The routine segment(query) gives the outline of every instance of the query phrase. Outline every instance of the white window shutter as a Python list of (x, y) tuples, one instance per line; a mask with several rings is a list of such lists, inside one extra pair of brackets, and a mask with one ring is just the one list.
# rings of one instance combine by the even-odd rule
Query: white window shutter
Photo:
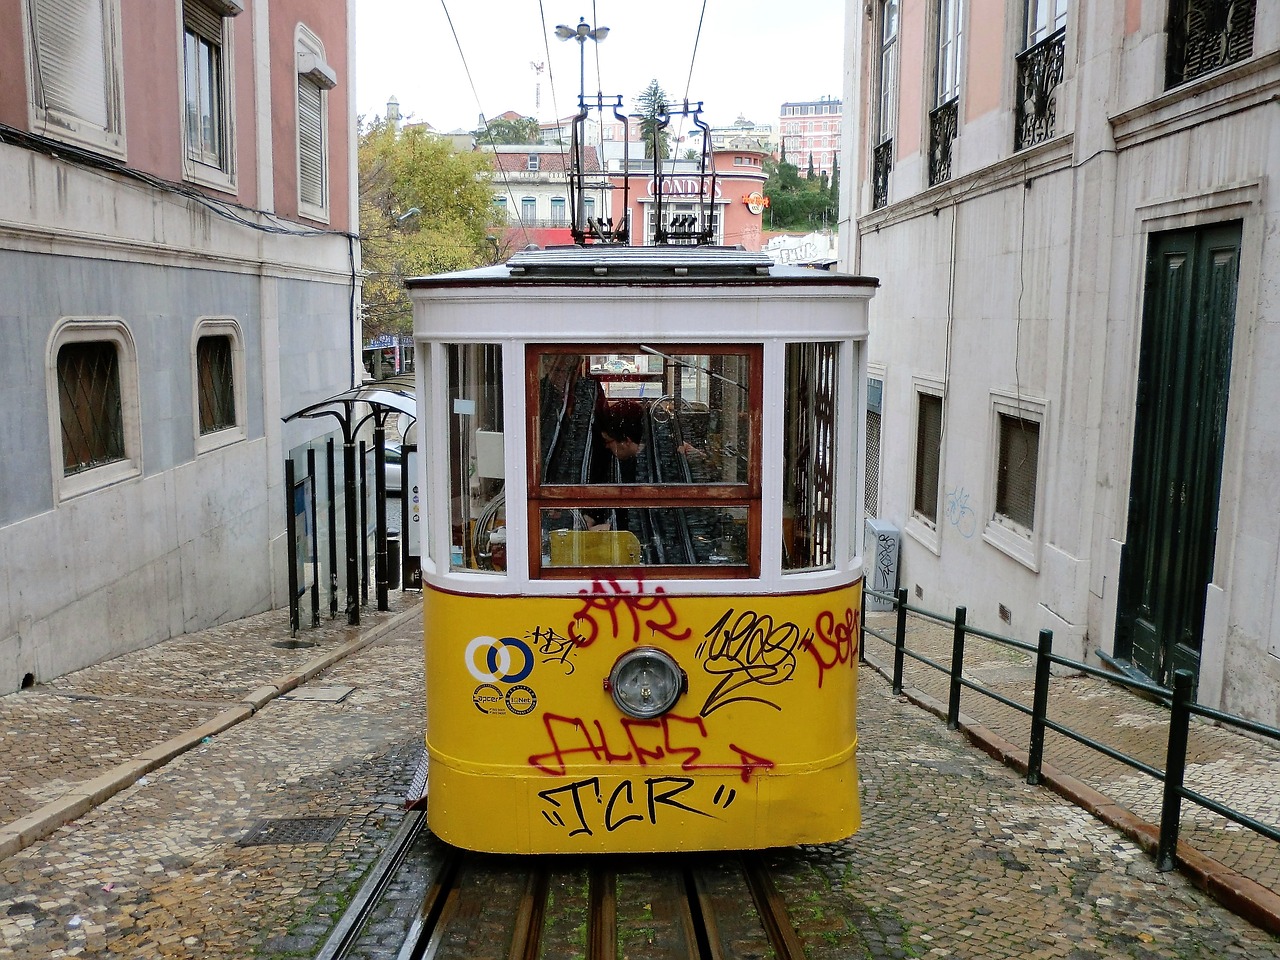
[(323, 99), (319, 85), (300, 75), (298, 80), (299, 154), (299, 198), (305, 203), (320, 207), (325, 205), (325, 182), (323, 108)]
[(35, 36), (37, 97), (43, 109), (62, 113), (103, 130), (109, 129), (108, 92), (108, 60), (102, 0), (35, 0), (32, 9)]

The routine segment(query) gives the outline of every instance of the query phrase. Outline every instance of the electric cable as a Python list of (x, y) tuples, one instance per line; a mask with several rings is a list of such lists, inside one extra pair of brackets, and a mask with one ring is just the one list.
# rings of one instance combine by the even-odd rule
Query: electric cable
[(690, 61), (690, 65), (683, 99), (687, 105), (694, 66), (696, 60), (704, 18), (706, 10), (706, 0), (703, 0), (699, 21), (692, 53)]
[[(493, 150), (494, 161), (503, 183), (506, 193), (514, 199), (502, 160), (492, 136), (489, 121), (484, 111), (464, 52), (449, 10), (446, 0), (441, 0), (441, 5), (448, 23), (479, 113), (479, 117), (483, 125), (489, 145)], [(517, 221), (527, 245), (531, 242), (522, 212), (516, 211)]]

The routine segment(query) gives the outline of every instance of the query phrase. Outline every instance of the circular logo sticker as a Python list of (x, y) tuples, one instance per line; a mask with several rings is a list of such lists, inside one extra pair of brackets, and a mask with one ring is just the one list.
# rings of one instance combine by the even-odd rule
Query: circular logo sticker
[(473, 702), (479, 711), (486, 714), (503, 714), (507, 711), (503, 707), (504, 700), (502, 692), (496, 685), (485, 683), (477, 687), (473, 693)]
[(516, 684), (507, 691), (505, 698), (506, 707), (514, 714), (521, 716), (528, 714), (536, 707), (537, 701), (536, 695), (532, 689), (522, 684)]
[[(520, 639), (509, 637), (499, 639), (489, 636), (480, 636), (473, 639), (468, 645), (465, 652), (465, 663), (470, 674), (481, 683), (493, 683), (499, 681), (506, 683), (518, 683), (528, 677), (534, 666), (534, 655), (529, 646)], [(513, 650), (522, 658), (519, 666), (513, 669), (515, 657)]]

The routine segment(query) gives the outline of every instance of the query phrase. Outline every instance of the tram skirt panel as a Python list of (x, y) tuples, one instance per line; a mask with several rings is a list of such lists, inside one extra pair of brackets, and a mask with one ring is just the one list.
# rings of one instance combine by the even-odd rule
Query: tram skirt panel
[[(819, 593), (763, 596), (672, 596), (656, 588), (608, 582), (567, 597), (478, 597), (426, 588), (427, 745), (430, 766), (427, 820), (437, 836), (460, 847), (497, 852), (634, 852), (756, 848), (836, 840), (852, 834), (859, 825), (856, 737), (857, 638), (861, 583)], [(687, 675), (687, 688), (666, 713), (645, 720), (624, 714), (605, 683), (620, 655), (647, 646), (669, 655)]]

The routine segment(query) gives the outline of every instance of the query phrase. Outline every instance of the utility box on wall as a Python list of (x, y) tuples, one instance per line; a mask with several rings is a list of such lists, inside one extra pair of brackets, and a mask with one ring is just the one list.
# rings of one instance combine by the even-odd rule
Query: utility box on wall
[[(900, 538), (899, 530), (894, 525), (876, 518), (867, 518), (864, 543), (864, 556), (866, 560), (865, 575), (867, 588), (882, 593), (893, 593), (897, 590)], [(868, 595), (864, 603), (867, 611), (887, 611), (893, 608), (892, 602)]]

